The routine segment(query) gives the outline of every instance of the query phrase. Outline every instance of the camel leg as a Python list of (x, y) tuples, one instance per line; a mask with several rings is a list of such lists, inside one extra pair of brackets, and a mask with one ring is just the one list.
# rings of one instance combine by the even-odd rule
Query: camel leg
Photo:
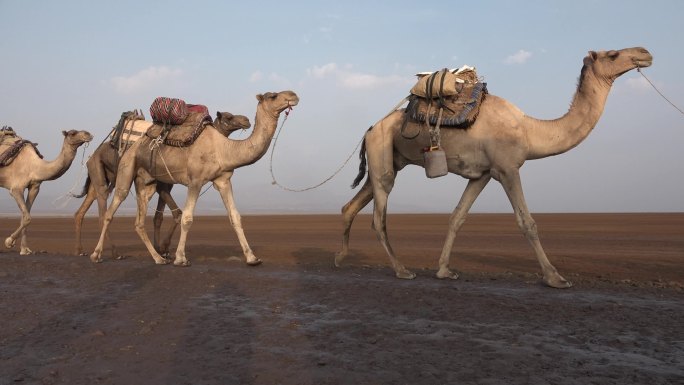
[(15, 188), (9, 190), (10, 194), (15, 200), (22, 214), (19, 227), (5, 240), (5, 245), (8, 249), (14, 247), (17, 238), (19, 237), (23, 230), (25, 228), (30, 224), (31, 220), (30, 212), (27, 208), (23, 193), (23, 189), (13, 189)]
[[(104, 224), (104, 220), (107, 210), (107, 201), (109, 194), (109, 189), (107, 185), (98, 185), (93, 183), (92, 185), (95, 191), (95, 198), (97, 203), (98, 213), (98, 222), (101, 230)], [(105, 244), (110, 245), (110, 253), (112, 258), (117, 259), (123, 259), (123, 256), (118, 255), (115, 244), (111, 240), (108, 228), (104, 235)]]
[[(93, 184), (91, 183), (88, 188), (88, 190), (83, 202), (76, 212), (74, 216), (75, 224), (75, 234), (76, 238), (75, 245), (75, 255), (80, 256), (85, 255), (83, 252), (81, 235), (82, 227), (82, 223), (85, 216), (88, 210), (91, 206), (95, 199), (95, 190)], [(100, 225), (101, 228), (101, 222)]]
[(185, 251), (187, 236), (193, 222), (194, 209), (201, 189), (201, 185), (192, 184), (187, 186), (188, 187), (186, 203), (181, 218), (181, 231), (175, 256), (174, 265), (177, 266), (190, 266), (190, 262), (186, 259)]
[[(172, 185), (158, 184), (158, 191), (159, 196), (169, 208), (173, 216), (174, 220), (173, 224), (166, 237), (159, 246), (160, 248), (160, 252), (163, 256), (167, 256), (169, 253), (169, 249), (172, 237), (181, 221), (182, 212), (173, 198), (170, 193)], [(163, 205), (158, 202), (158, 211), (164, 211), (163, 210)], [(155, 232), (156, 230), (156, 222), (155, 224)], [(161, 210), (159, 208), (161, 206)]]
[(509, 172), (501, 173), (500, 180), (509, 198), (516, 216), (518, 225), (532, 246), (542, 270), (544, 283), (555, 288), (567, 288), (573, 285), (561, 276), (550, 262), (541, 245), (539, 238), (536, 224), (531, 215), (525, 201), (519, 174), (518, 170), (513, 170)]
[(154, 215), (153, 224), (154, 224), (153, 239), (154, 248), (164, 257), (168, 253), (168, 249), (162, 250), (159, 240), (160, 238), (161, 226), (163, 222), (164, 209), (166, 205), (164, 201), (161, 196), (161, 192), (158, 191), (159, 193), (157, 204)]
[(343, 238), (342, 249), (340, 252), (336, 253), (334, 263), (336, 267), (339, 267), (344, 258), (348, 255), (349, 249), (349, 239), (351, 227), (354, 220), (359, 211), (363, 209), (373, 198), (373, 192), (370, 178), (367, 178), (361, 189), (341, 210), (343, 218)]
[(237, 235), (248, 265), (259, 265), (262, 261), (254, 255), (246, 239), (241, 223), (241, 217), (235, 205), (234, 200), (232, 186), (230, 179), (232, 176), (232, 172), (223, 175), (215, 180), (213, 182), (215, 188), (219, 191), (229, 216), (230, 222)]
[[(29, 216), (33, 204), (39, 192), (40, 188), (40, 184), (33, 184), (29, 186), (26, 201), (26, 206)], [(21, 232), (20, 251), (20, 255), (26, 255), (33, 254), (32, 250), (28, 248), (26, 236), (26, 232), (27, 226), (24, 226)]]
[(104, 247), (105, 237), (108, 232), (108, 228), (113, 218), (113, 217), (121, 203), (125, 200), (129, 192), (129, 188), (120, 188), (116, 187), (114, 191), (114, 195), (111, 204), (107, 209), (105, 213), (102, 217), (101, 233), (97, 244), (93, 252), (90, 256), (91, 261), (97, 263), (103, 262), (101, 255)]
[(135, 182), (136, 184), (137, 210), (135, 225), (135, 229), (144, 244), (154, 260), (156, 264), (167, 264), (169, 261), (160, 255), (152, 244), (146, 232), (145, 225), (145, 221), (148, 204), (156, 189), (156, 184), (145, 184), (141, 178), (136, 178)]
[(490, 180), (491, 176), (488, 173), (480, 178), (469, 180), (467, 186), (451, 216), (447, 235), (439, 261), (439, 269), (436, 274), (437, 278), (445, 278), (458, 279), (458, 274), (449, 270), (449, 261), (455, 237), (457, 233), (464, 223), (467, 215), (469, 211), (476, 199)]
[(374, 202), (373, 226), (380, 242), (387, 253), (396, 275), (398, 278), (407, 279), (411, 279), (415, 278), (415, 274), (407, 269), (400, 263), (393, 250), (389, 242), (386, 226), (386, 214), (388, 197), (394, 185), (396, 174), (394, 169), (393, 152), (393, 141), (391, 129), (385, 129), (385, 125), (381, 122), (372, 129), (366, 133), (367, 157), (369, 170), (368, 175), (372, 188), (372, 194)]
[(395, 177), (393, 173), (388, 173), (378, 178), (377, 182), (373, 180), (373, 193), (375, 206), (374, 209), (373, 222), (377, 237), (387, 253), (397, 277), (404, 279), (411, 279), (415, 278), (415, 274), (404, 267), (399, 261), (389, 242), (386, 226), (386, 213), (388, 196), (392, 189)]
[(136, 175), (135, 168), (135, 151), (127, 151), (120, 160), (117, 171), (116, 184), (113, 192), (113, 196), (111, 204), (107, 209), (103, 217), (100, 236), (97, 244), (93, 252), (90, 257), (91, 261), (97, 263), (102, 262), (101, 256), (104, 246), (105, 238), (108, 233), (108, 229), (113, 217), (121, 203), (127, 198), (131, 186)]

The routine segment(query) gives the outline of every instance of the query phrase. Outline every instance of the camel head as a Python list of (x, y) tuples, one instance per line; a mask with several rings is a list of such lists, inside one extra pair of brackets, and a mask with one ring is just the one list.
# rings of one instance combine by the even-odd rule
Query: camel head
[(618, 77), (627, 72), (633, 69), (647, 67), (652, 64), (653, 57), (645, 48), (639, 47), (633, 47), (620, 50), (600, 51), (590, 51), (584, 59), (585, 68), (591, 68), (594, 74), (598, 77), (606, 80), (610, 85)]
[(276, 115), (289, 108), (296, 106), (299, 101), (299, 97), (293, 91), (272, 92), (263, 93), (256, 96), (260, 106), (266, 110), (272, 112)]
[(214, 126), (226, 132), (230, 133), (234, 131), (242, 129), (243, 130), (250, 128), (251, 124), (249, 120), (246, 116), (240, 115), (234, 115), (228, 112), (217, 112), (217, 116), (214, 122)]
[(65, 138), (65, 142), (77, 147), (83, 144), (92, 141), (93, 137), (89, 132), (85, 131), (70, 130), (68, 131), (61, 131)]

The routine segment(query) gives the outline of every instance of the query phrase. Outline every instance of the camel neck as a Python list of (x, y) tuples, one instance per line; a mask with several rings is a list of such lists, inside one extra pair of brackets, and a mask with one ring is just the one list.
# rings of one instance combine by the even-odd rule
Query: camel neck
[(575, 147), (589, 135), (597, 123), (604, 110), (605, 104), (613, 81), (608, 81), (597, 78), (590, 68), (585, 66), (582, 70), (578, 86), (569, 110), (566, 114), (556, 120), (540, 120), (526, 116), (525, 124), (529, 147), (527, 159), (538, 159), (563, 153)]
[(241, 140), (231, 140), (231, 144), (227, 149), (230, 153), (230, 158), (235, 160), (236, 168), (252, 164), (259, 160), (267, 152), (276, 129), (279, 115), (264, 109), (260, 103), (257, 107), (257, 112), (255, 118), (254, 128), (251, 134), (248, 138)]
[(60, 177), (68, 170), (76, 155), (78, 147), (72, 145), (65, 141), (59, 154), (54, 160), (45, 162), (43, 166), (36, 170), (36, 172), (41, 180), (53, 180)]

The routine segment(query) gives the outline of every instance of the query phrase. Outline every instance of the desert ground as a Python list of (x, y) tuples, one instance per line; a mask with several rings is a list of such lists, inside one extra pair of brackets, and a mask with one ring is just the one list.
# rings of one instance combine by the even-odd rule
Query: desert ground
[[(338, 215), (243, 216), (243, 228), (262, 266), (248, 267), (227, 217), (196, 217), (189, 236), (187, 254), (192, 266), (155, 265), (133, 230), (133, 218), (117, 217), (112, 224), (112, 237), (126, 258), (117, 261), (105, 251), (103, 264), (92, 264), (87, 256), (74, 256), (73, 218), (34, 218), (27, 233), (34, 255), (20, 256), (17, 247), (0, 251), (0, 384), (623, 384), (684, 384), (684, 213), (666, 214), (535, 214), (541, 239), (552, 262), (575, 286), (563, 291), (542, 286), (533, 251), (509, 214), (471, 214), (456, 241), (450, 266), (462, 276), (457, 280), (434, 279), (449, 215), (388, 215), (389, 236), (400, 259), (418, 275), (414, 280), (397, 280), (365, 214), (357, 218), (351, 233), (351, 253), (340, 268), (333, 267), (333, 257), (341, 243), (341, 221)], [(91, 252), (99, 235), (97, 219), (89, 216), (84, 227), (84, 248)], [(1, 218), (0, 234), (4, 240), (18, 224), (19, 218)]]

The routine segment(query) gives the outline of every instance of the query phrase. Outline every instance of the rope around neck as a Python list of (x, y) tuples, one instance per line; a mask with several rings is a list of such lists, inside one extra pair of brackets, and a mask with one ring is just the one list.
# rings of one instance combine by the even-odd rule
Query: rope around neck
[(362, 143), (363, 139), (359, 142), (351, 153), (339, 168), (328, 177), (321, 182), (315, 185), (309, 187), (297, 189), (284, 186), (276, 180), (273, 170), (273, 159), (278, 138), (287, 119), (288, 118), (291, 107), (285, 111), (285, 117), (280, 126), (276, 135), (273, 140), (273, 145), (270, 157), (269, 169), (272, 179), (272, 185), (275, 185), (286, 191), (295, 192), (302, 192), (316, 189), (329, 181), (339, 174), (343, 168), (347, 165)]
[[(63, 208), (67, 205), (69, 201), (75, 197), (74, 189), (78, 186), (82, 184), (84, 173), (87, 174), (87, 168), (85, 156), (86, 150), (89, 146), (89, 142), (85, 142), (83, 146), (83, 150), (81, 162), (81, 168), (78, 176), (76, 180), (70, 189), (64, 194), (54, 199), (52, 202), (53, 207), (59, 208)], [(89, 159), (92, 154), (87, 158)], [(58, 203), (60, 201), (63, 203)]]
[(657, 87), (645, 76), (640, 67), (637, 67), (637, 70), (644, 78), (654, 89), (658, 94), (662, 97), (671, 105), (681, 113), (684, 115), (684, 111), (678, 107), (666, 97), (663, 93), (659, 91)]

